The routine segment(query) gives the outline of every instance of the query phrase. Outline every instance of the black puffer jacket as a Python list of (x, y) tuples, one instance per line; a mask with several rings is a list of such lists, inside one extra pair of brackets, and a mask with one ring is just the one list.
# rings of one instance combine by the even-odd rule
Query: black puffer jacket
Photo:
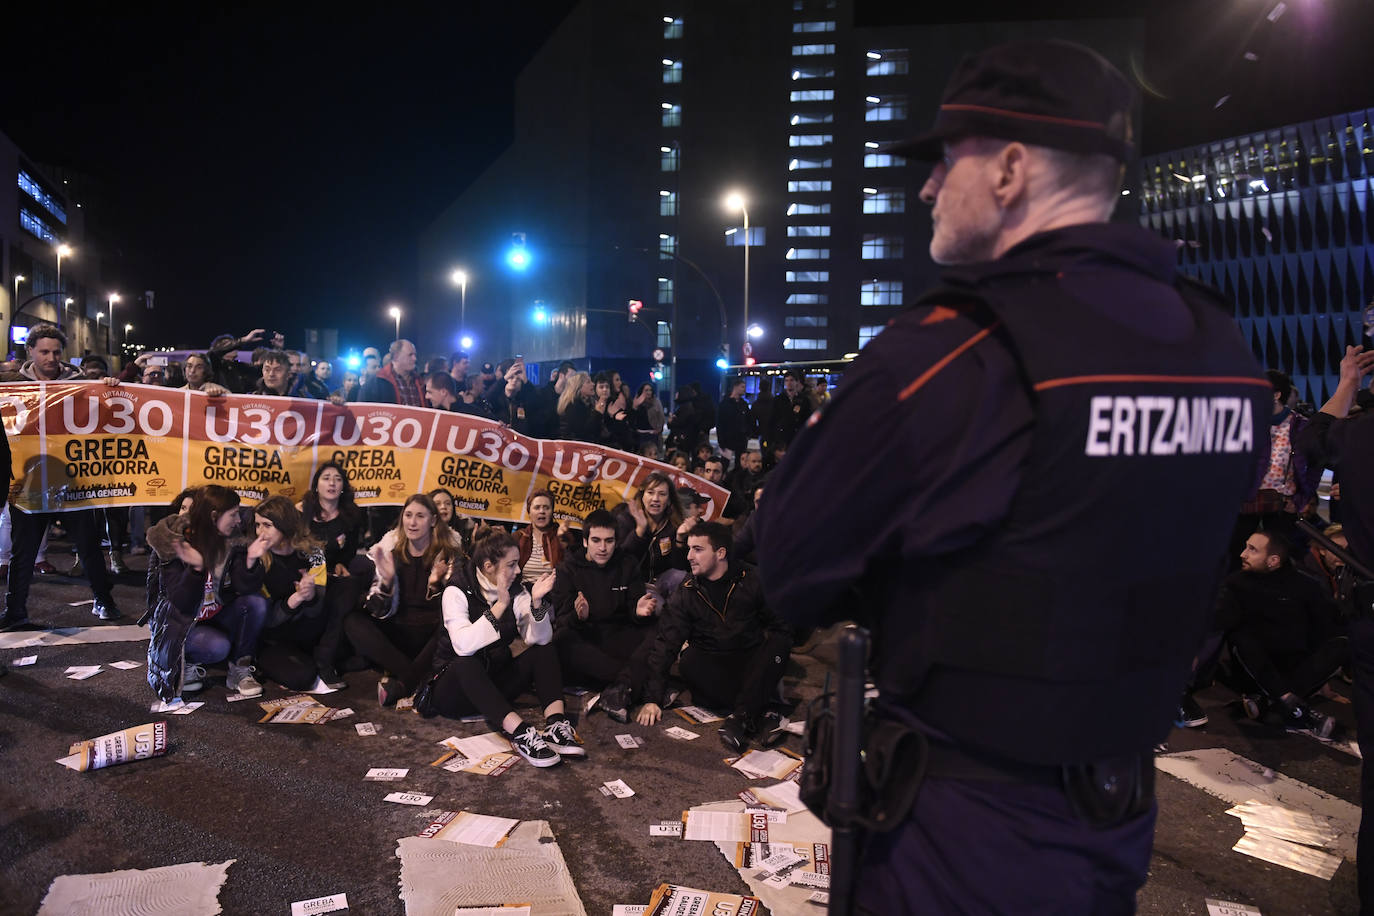
[[(636, 604), (646, 591), (637, 559), (617, 550), (603, 568), (581, 555), (570, 555), (558, 566), (556, 582), (550, 596), (555, 610), (555, 630), (578, 629), (602, 625), (625, 626), (653, 626), (657, 617), (640, 618), (636, 614)], [(589, 606), (589, 615), (586, 621), (579, 620), (574, 609), (575, 598), (579, 592), (586, 596)]]

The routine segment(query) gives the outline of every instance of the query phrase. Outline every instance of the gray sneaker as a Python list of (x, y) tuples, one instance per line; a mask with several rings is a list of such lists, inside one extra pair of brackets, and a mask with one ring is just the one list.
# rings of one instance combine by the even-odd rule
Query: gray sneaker
[(260, 682), (255, 679), (254, 674), (255, 670), (251, 656), (240, 657), (237, 662), (229, 664), (226, 685), (228, 689), (237, 691), (241, 696), (250, 698), (260, 696), (263, 692), (263, 688)]
[(203, 689), (206, 672), (204, 667), (196, 664), (185, 663), (183, 669), (183, 675), (182, 692), (196, 692)]

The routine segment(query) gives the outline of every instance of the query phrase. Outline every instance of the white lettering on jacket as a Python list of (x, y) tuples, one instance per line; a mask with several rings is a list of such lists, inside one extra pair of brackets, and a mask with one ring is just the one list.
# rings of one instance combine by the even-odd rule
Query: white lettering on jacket
[(1188, 455), (1212, 453), (1242, 453), (1253, 450), (1254, 426), (1251, 400), (1237, 397), (1206, 397), (1178, 398), (1159, 396), (1094, 396), (1090, 402), (1085, 454), (1094, 457), (1149, 455)]

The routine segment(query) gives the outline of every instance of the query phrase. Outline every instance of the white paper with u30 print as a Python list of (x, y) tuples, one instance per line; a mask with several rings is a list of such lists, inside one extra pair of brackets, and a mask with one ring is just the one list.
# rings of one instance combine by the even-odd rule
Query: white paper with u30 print
[(384, 801), (407, 805), (422, 806), (430, 804), (433, 800), (433, 796), (410, 793), (396, 792), (388, 794), (384, 797)]

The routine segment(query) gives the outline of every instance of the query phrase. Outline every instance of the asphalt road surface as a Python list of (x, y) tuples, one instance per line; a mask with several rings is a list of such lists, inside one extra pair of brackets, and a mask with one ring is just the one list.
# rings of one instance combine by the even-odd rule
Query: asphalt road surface
[[(11, 668), (0, 689), (0, 914), (33, 914), (57, 876), (234, 859), (219, 898), (225, 914), (289, 914), (291, 902), (346, 892), (353, 913), (402, 914), (396, 841), (419, 831), (417, 809), (381, 801), (397, 789), (436, 796), (432, 807), (549, 821), (588, 914), (609, 914), (616, 903), (646, 903), (653, 888), (663, 881), (743, 894), (748, 888), (712, 843), (648, 837), (648, 824), (677, 818), (690, 805), (733, 798), (752, 782), (726, 765), (713, 727), (674, 722), (701, 734), (699, 740), (679, 742), (655, 727), (618, 724), (597, 711), (579, 723), (590, 758), (539, 771), (521, 761), (498, 778), (452, 773), (428, 766), (442, 753), (441, 739), (487, 732), (483, 724), (428, 718), (376, 706), (376, 672), (351, 673), (347, 690), (319, 698), (328, 706), (353, 708), (355, 716), (319, 725), (258, 724), (262, 712), (255, 701), (228, 703), (221, 670), (212, 670), (200, 710), (184, 717), (150, 714), (143, 641), (0, 650), (0, 662), (37, 654), (36, 665)], [(1162, 772), (1158, 778), (1159, 821), (1149, 881), (1138, 897), (1142, 914), (1206, 914), (1206, 897), (1254, 905), (1265, 915), (1356, 913), (1354, 862), (1344, 861), (1330, 882), (1231, 851), (1243, 832), (1239, 819), (1223, 814), (1229, 804)], [(1211, 719), (1205, 728), (1173, 732), (1170, 750), (1221, 747), (1357, 805), (1359, 760), (1335, 747), (1245, 720), (1231, 690), (1217, 685), (1198, 697)], [(93, 772), (77, 773), (55, 763), (72, 742), (159, 719), (169, 722), (170, 749), (166, 756)], [(59, 627), (101, 626), (87, 605), (68, 605), (91, 597), (83, 581), (43, 576), (36, 580), (29, 610), (33, 620)], [(818, 694), (834, 655), (831, 634), (821, 634), (796, 654), (787, 682), (792, 696)], [(115, 593), (130, 625), (142, 611), (141, 572), (122, 576)], [(398, 783), (365, 782), (362, 775), (371, 767), (409, 767), (409, 777)], [(625, 799), (603, 797), (599, 785), (622, 778), (637, 794)], [(105, 669), (85, 681), (66, 678), (66, 667), (99, 664)], [(1321, 708), (1353, 727), (1349, 705), (1327, 700)], [(629, 751), (616, 745), (616, 734), (640, 735), (645, 745)], [(69, 552), (57, 541), (49, 557), (65, 569)], [(380, 734), (361, 737), (354, 725), (375, 722)], [(263, 700), (288, 695), (282, 687), (268, 684)], [(120, 659), (142, 663), (130, 671), (107, 667)]]

